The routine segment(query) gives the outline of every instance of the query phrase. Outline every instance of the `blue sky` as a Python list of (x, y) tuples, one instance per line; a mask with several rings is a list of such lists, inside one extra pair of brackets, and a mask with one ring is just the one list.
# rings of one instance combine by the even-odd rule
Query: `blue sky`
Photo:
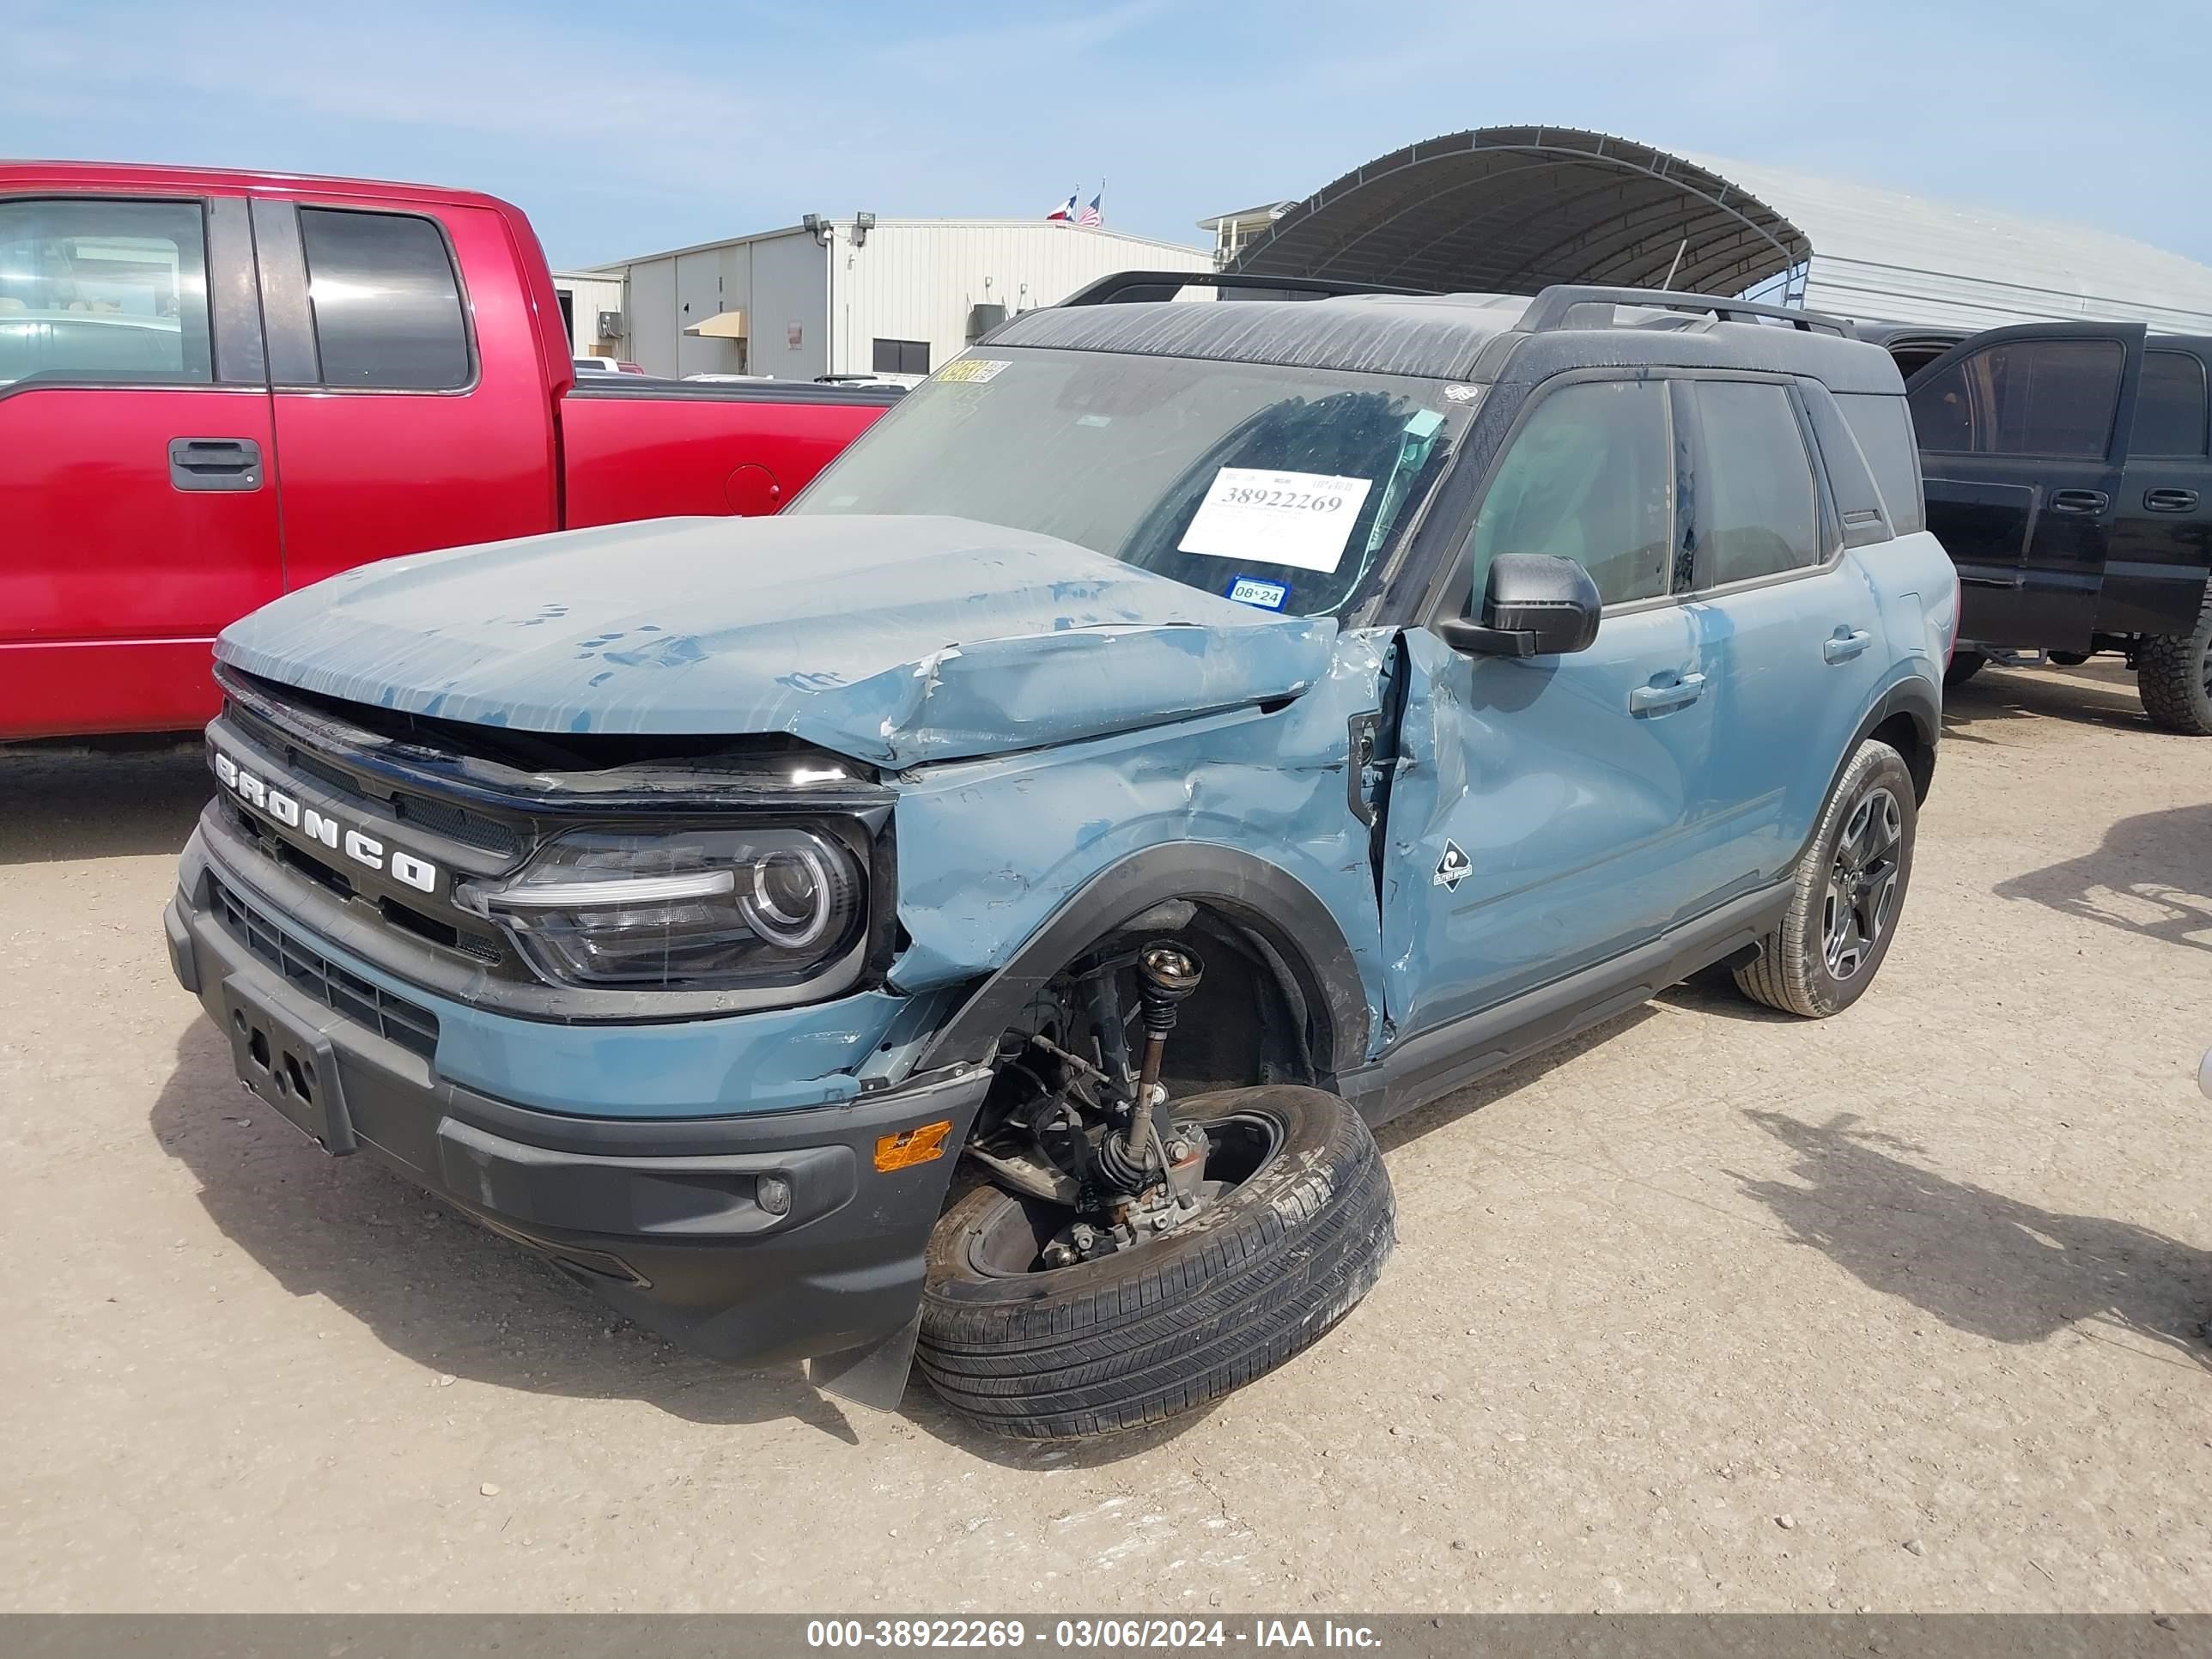
[(1538, 122), (1609, 130), (1656, 145), (1881, 184), (1959, 203), (2084, 222), (2212, 263), (2212, 125), (2199, 72), (2205, 0), (1884, 0), (1706, 9), (1600, 0), (1564, 4), (1122, 0), (1030, 0), (1016, 7), (744, 0), (648, 9), (615, 0), (338, 5), (233, 0), (221, 6), (0, 0), (0, 155), (185, 161), (430, 180), (491, 190), (528, 210), (556, 264), (588, 264), (860, 208), (888, 216), (1030, 216), (1105, 179), (1109, 224), (1188, 242), (1206, 213), (1308, 192), (1364, 160), (1419, 138), (1474, 125)]

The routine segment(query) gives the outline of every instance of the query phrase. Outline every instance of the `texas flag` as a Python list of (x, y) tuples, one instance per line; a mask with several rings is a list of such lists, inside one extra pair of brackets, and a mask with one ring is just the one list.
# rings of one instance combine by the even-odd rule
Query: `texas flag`
[(1079, 191), (1072, 193), (1066, 202), (1045, 216), (1048, 222), (1073, 222), (1075, 218)]

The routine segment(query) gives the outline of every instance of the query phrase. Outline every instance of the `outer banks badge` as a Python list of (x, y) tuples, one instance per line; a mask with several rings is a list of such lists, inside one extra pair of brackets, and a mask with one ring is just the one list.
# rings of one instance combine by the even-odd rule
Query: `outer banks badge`
[(1444, 852), (1435, 869), (1433, 884), (1452, 891), (1472, 871), (1471, 862), (1455, 842), (1448, 840)]

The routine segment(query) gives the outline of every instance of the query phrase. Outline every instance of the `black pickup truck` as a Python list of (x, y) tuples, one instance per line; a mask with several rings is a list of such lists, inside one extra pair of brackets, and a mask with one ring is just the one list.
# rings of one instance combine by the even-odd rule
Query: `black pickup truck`
[(1861, 336), (1887, 347), (1905, 375), (1921, 458), (1929, 523), (1956, 562), (1962, 587), (1961, 641), (1947, 681), (1956, 685), (1990, 662), (2078, 664), (2100, 653), (2120, 653), (2136, 672), (2145, 710), (2154, 723), (2174, 732), (2212, 737), (2212, 337), (2149, 335), (2142, 325), (2042, 323), (1975, 333), (1896, 324), (1861, 325)]

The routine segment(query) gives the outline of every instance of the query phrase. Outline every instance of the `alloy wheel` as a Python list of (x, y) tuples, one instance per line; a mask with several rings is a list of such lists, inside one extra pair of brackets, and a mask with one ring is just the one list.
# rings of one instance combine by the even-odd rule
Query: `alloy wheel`
[(1898, 800), (1889, 788), (1877, 787), (1854, 804), (1839, 836), (1824, 900), (1822, 922), (1822, 956), (1829, 974), (1838, 981), (1847, 981), (1866, 969), (1894, 916), (1904, 817)]

